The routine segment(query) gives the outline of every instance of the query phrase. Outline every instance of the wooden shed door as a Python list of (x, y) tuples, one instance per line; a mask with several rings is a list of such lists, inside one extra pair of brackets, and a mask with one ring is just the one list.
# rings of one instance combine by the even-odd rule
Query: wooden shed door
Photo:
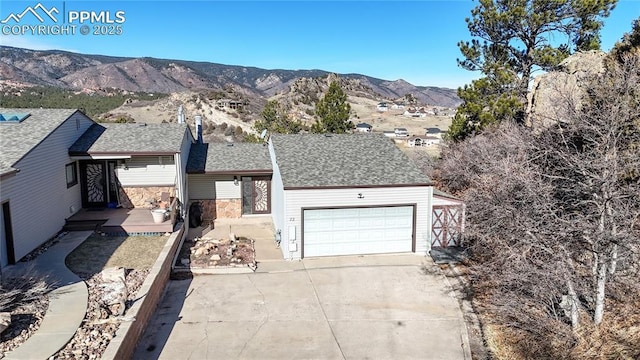
[(461, 234), (463, 215), (462, 206), (456, 205), (452, 206), (433, 206), (432, 240), (432, 246), (436, 247), (461, 246), (462, 239)]

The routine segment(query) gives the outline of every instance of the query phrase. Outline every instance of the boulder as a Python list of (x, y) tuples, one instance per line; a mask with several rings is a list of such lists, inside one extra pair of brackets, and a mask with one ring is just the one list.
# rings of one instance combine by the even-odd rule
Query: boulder
[(204, 246), (199, 248), (195, 251), (195, 256), (199, 256), (208, 254), (209, 252), (209, 251), (208, 247)]
[(4, 332), (11, 324), (11, 313), (9, 312), (3, 312), (1, 313), (0, 314), (0, 334)]
[(125, 269), (121, 267), (111, 267), (113, 268), (109, 268), (102, 270), (101, 275), (102, 278), (104, 282), (124, 282), (125, 276)]
[(527, 125), (537, 128), (543, 128), (554, 122), (564, 120), (568, 117), (571, 107), (563, 106), (567, 102), (575, 107), (579, 107), (590, 77), (603, 73), (606, 53), (594, 50), (573, 54), (560, 63), (556, 70), (540, 75), (533, 80), (533, 85), (528, 95), (527, 118)]
[(121, 316), (124, 314), (126, 307), (126, 302), (128, 295), (128, 290), (125, 281), (125, 272), (124, 268), (109, 268), (102, 271), (101, 276), (104, 282), (101, 286), (103, 291), (101, 295), (101, 299), (103, 303), (109, 310), (112, 315)]

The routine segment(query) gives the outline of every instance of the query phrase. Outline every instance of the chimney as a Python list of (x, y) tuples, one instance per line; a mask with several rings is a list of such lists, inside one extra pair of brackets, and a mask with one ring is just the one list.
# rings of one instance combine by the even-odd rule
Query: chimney
[(181, 104), (178, 109), (178, 113), (177, 122), (180, 124), (185, 123), (185, 119), (183, 111), (183, 107)]
[(196, 130), (197, 138), (197, 142), (201, 144), (203, 143), (202, 130), (202, 116), (198, 115), (196, 116), (195, 117)]

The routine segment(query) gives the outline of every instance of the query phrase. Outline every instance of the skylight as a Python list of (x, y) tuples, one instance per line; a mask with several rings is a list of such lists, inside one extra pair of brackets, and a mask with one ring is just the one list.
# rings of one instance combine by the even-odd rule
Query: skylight
[(30, 115), (29, 113), (0, 113), (0, 123), (20, 123)]

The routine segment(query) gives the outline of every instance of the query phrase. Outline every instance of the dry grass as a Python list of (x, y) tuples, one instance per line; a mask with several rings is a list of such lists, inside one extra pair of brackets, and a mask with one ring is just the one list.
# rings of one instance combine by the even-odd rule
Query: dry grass
[(39, 299), (50, 291), (51, 286), (46, 275), (39, 273), (32, 265), (21, 271), (5, 274), (0, 281), (0, 312), (11, 312), (20, 307), (26, 307), (28, 310), (28, 305)]
[(139, 269), (150, 268), (156, 260), (161, 250), (164, 246), (168, 238), (164, 236), (151, 237), (147, 236), (112, 237), (93, 234), (72, 252), (66, 259), (66, 264), (74, 273), (95, 274), (106, 268), (113, 267), (123, 267), (127, 269)]
[(603, 323), (599, 326), (588, 323), (588, 319), (584, 318), (582, 327), (575, 339), (548, 333), (544, 338), (534, 337), (531, 333), (506, 326), (497, 324), (488, 313), (481, 314), (484, 324), (483, 330), (486, 344), (493, 358), (500, 360), (539, 359), (618, 359), (632, 360), (640, 359), (640, 311), (640, 298), (631, 296), (628, 301), (621, 303), (610, 302)]

